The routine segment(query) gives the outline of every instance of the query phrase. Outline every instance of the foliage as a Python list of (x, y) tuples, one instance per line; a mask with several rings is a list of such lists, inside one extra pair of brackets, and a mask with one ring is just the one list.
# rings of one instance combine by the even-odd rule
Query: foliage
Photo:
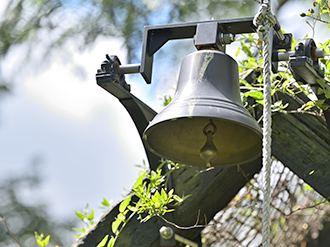
[[(99, 243), (97, 247), (104, 247), (108, 241), (107, 247), (113, 247), (116, 241), (121, 232), (129, 221), (137, 214), (141, 223), (147, 221), (153, 217), (157, 216), (162, 218), (166, 213), (174, 211), (175, 206), (182, 203), (188, 196), (179, 197), (178, 195), (174, 194), (174, 189), (167, 191), (165, 182), (170, 173), (179, 168), (179, 164), (168, 161), (164, 161), (157, 169), (156, 171), (151, 171), (150, 175), (146, 170), (137, 179), (132, 190), (132, 194), (120, 203), (119, 208), (119, 213), (113, 222), (111, 227), (113, 235), (109, 239), (109, 235), (106, 235), (103, 240)], [(165, 165), (169, 165), (171, 168), (168, 172), (164, 174), (164, 169), (162, 169)], [(137, 197), (136, 200), (133, 195)]]
[[(241, 96), (244, 106), (251, 111), (255, 106), (263, 104), (263, 83), (262, 64), (261, 47), (257, 39), (254, 34), (249, 34), (247, 35), (243, 35), (237, 40), (241, 43), (236, 52), (237, 59), (239, 63), (239, 67), (241, 88)], [(272, 75), (272, 93), (273, 98), (272, 111), (275, 112), (289, 113), (285, 110), (289, 105), (276, 100), (275, 93), (280, 92), (294, 96), (297, 94), (302, 92), (307, 95), (311, 95), (313, 90), (307, 85), (303, 85), (295, 80), (289, 70), (286, 63), (281, 63), (279, 66), (279, 71)], [(329, 78), (330, 70), (330, 61), (328, 60), (322, 59), (324, 72), (326, 77), (325, 80), (317, 80), (320, 86), (318, 90), (318, 94), (324, 94), (327, 100), (330, 98), (330, 94), (326, 84), (328, 84), (327, 79)], [(322, 110), (326, 110), (330, 107), (323, 98), (318, 100), (310, 101), (300, 107), (296, 112), (304, 113), (315, 106)], [(323, 48), (327, 54), (329, 50), (330, 39), (324, 43), (319, 43), (319, 48)], [(297, 43), (293, 38), (293, 50)], [(247, 78), (253, 76), (255, 78)]]
[(311, 22), (308, 20), (306, 20), (306, 22), (314, 31), (316, 23), (320, 22), (323, 23), (328, 24), (328, 29), (330, 29), (330, 21), (325, 19), (330, 16), (330, 1), (328, 0), (314, 0), (313, 5), (314, 6), (310, 9), (309, 9), (307, 13), (301, 13), (300, 17), (309, 17), (312, 22)]
[(39, 233), (35, 232), (35, 236), (37, 244), (41, 247), (47, 246), (49, 242), (50, 238), (50, 235), (49, 235), (45, 237), (44, 238), (44, 234), (40, 233), (42, 234), (37, 234)]
[[(94, 209), (90, 211), (88, 203), (85, 208), (82, 212), (75, 211), (76, 216), (86, 225), (87, 229), (84, 228), (81, 229), (75, 228), (72, 229), (80, 232), (83, 233), (87, 232), (85, 231), (90, 228), (94, 223)], [(104, 198), (102, 205), (110, 205), (106, 199)], [(77, 234), (79, 235), (75, 235), (75, 237), (78, 237), (82, 234)]]

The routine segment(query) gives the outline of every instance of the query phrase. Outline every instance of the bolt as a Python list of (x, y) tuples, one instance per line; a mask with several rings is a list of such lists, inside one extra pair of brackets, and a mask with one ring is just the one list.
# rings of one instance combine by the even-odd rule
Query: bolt
[(220, 41), (222, 45), (229, 44), (230, 44), (235, 41), (235, 35), (232, 33), (220, 33)]
[(168, 227), (165, 226), (161, 227), (159, 231), (162, 238), (166, 240), (171, 239), (173, 237), (174, 233), (174, 231), (169, 227)]

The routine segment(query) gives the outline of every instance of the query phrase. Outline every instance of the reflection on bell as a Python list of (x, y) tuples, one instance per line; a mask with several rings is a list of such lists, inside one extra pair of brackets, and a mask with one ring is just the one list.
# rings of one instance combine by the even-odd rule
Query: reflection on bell
[[(229, 56), (222, 52), (211, 50), (201, 50), (188, 55), (182, 62), (176, 92), (171, 103), (155, 116), (146, 129), (143, 138), (147, 147), (157, 155), (183, 164), (205, 166), (205, 162), (214, 166), (237, 165), (251, 161), (260, 156), (262, 143), (260, 127), (243, 106), (240, 97), (237, 63)], [(204, 129), (211, 123), (215, 126), (213, 130)]]

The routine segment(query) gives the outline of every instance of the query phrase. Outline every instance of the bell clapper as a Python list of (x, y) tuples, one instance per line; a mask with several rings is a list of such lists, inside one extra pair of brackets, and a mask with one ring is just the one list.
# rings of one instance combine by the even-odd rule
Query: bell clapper
[(206, 165), (207, 167), (211, 167), (211, 161), (212, 161), (218, 158), (218, 151), (216, 147), (213, 142), (213, 135), (214, 135), (216, 131), (216, 127), (212, 120), (213, 119), (210, 119), (210, 123), (205, 126), (203, 130), (203, 132), (206, 137), (206, 142), (205, 144), (200, 151), (200, 157), (204, 160), (206, 161)]

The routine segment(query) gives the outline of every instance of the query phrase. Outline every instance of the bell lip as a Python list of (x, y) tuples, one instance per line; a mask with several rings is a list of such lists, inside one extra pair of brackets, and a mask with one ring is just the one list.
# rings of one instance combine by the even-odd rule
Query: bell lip
[[(222, 120), (230, 122), (234, 122), (234, 123), (245, 127), (249, 129), (259, 136), (260, 138), (260, 151), (250, 158), (240, 162), (230, 163), (224, 163), (220, 165), (213, 165), (211, 161), (211, 167), (222, 167), (240, 165), (248, 163), (253, 161), (260, 157), (262, 153), (262, 131), (259, 125), (256, 123), (257, 128), (253, 128), (252, 126), (246, 125), (239, 122), (234, 121), (223, 118), (221, 118)], [(190, 118), (188, 117), (181, 117), (179, 118), (167, 120), (162, 121), (155, 124), (150, 123), (145, 130), (143, 134), (143, 142), (148, 149), (149, 150), (158, 156), (162, 158), (164, 158), (177, 163), (194, 166), (206, 167), (206, 163), (201, 159), (201, 163), (189, 163), (171, 158), (165, 155), (160, 153), (152, 148), (149, 144), (147, 136), (148, 130), (153, 126), (169, 121), (174, 121), (178, 119)], [(197, 117), (200, 118), (209, 119), (211, 118), (203, 117)], [(252, 116), (250, 116), (253, 120)]]

